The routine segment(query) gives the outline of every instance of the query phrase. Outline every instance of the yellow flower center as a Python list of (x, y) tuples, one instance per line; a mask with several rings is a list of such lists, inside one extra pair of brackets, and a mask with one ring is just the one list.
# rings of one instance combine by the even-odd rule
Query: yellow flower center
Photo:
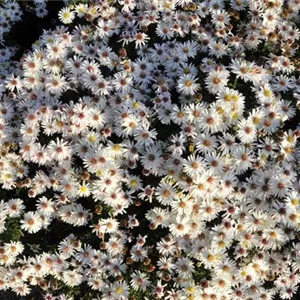
[[(192, 154), (193, 153), (195, 149), (195, 145), (191, 144), (190, 146), (189, 144), (189, 150)], [(196, 164), (197, 164), (198, 167), (198, 164), (196, 163), (195, 162), (193, 163), (192, 164), (193, 169), (195, 165), (196, 167)]]
[(225, 101), (229, 102), (229, 100), (230, 102), (232, 98), (231, 95), (226, 95), (225, 97)]
[(210, 261), (213, 261), (214, 260), (214, 256), (212, 254), (208, 254), (207, 258), (209, 262)]
[(80, 189), (81, 192), (84, 193), (88, 191), (86, 190), (88, 190), (86, 186), (82, 186)]
[(94, 136), (90, 136), (89, 139), (89, 141), (93, 143), (94, 141), (95, 143), (96, 137)]
[(232, 115), (233, 120), (234, 119), (238, 119), (238, 113), (236, 112), (235, 111)]
[(225, 246), (225, 242), (223, 241), (219, 241), (218, 244), (219, 247), (222, 248)]
[(187, 80), (185, 83), (186, 88), (187, 87), (191, 87), (193, 83), (191, 80)]
[(293, 206), (297, 206), (299, 202), (299, 200), (295, 198), (291, 200), (291, 202)]
[(129, 125), (130, 128), (136, 128), (136, 124), (134, 122), (130, 122)]
[(12, 175), (8, 173), (5, 175), (6, 180), (7, 179), (11, 179), (12, 177)]
[(136, 109), (138, 109), (140, 105), (139, 102), (134, 102), (133, 104), (133, 108)]
[(233, 95), (232, 97), (233, 101), (237, 102), (239, 98), (238, 97), (237, 95)]
[(132, 180), (130, 183), (131, 187), (135, 187), (137, 185), (137, 181), (136, 180)]
[(287, 141), (290, 143), (293, 143), (294, 141), (294, 137), (290, 135), (287, 137)]
[(70, 17), (70, 13), (69, 12), (65, 12), (63, 15), (63, 19), (64, 18), (66, 19)]
[(180, 199), (181, 198), (185, 195), (181, 192), (178, 192), (177, 195)]
[(222, 107), (218, 107), (217, 109), (217, 113), (220, 115), (222, 115), (224, 113), (224, 109)]
[(113, 150), (115, 151), (119, 151), (121, 147), (119, 146), (121, 145), (118, 144), (114, 145)]
[(260, 123), (260, 118), (256, 117), (253, 117), (253, 122), (255, 125), (259, 125)]

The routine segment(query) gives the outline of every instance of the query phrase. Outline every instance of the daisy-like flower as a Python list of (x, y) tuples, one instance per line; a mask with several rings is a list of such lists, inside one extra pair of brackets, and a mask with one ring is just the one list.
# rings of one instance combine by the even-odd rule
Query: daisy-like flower
[(29, 124), (22, 124), (20, 130), (20, 132), (23, 137), (23, 139), (30, 140), (34, 141), (36, 138), (38, 134), (38, 130), (37, 128), (32, 126)]
[(93, 252), (93, 250), (91, 246), (89, 245), (83, 245), (83, 246), (75, 255), (75, 259), (81, 263), (83, 265), (89, 264), (91, 263), (91, 259)]
[(38, 144), (36, 151), (33, 155), (32, 158), (32, 162), (37, 163), (39, 165), (45, 165), (50, 159), (50, 158), (46, 150), (46, 147), (44, 146), (40, 146), (40, 144)]
[(218, 42), (213, 40), (209, 43), (209, 53), (212, 55), (217, 56), (215, 57), (219, 58), (223, 56), (226, 55), (228, 50), (227, 49), (226, 44), (219, 41)]
[(75, 17), (75, 13), (74, 12), (69, 9), (71, 8), (65, 7), (62, 9), (61, 9), (58, 15), (59, 18), (61, 22), (65, 24), (69, 24), (72, 23)]
[(124, 247), (125, 242), (124, 238), (119, 238), (115, 236), (111, 236), (113, 237), (110, 237), (107, 243), (107, 249), (108, 253), (112, 255), (116, 255), (122, 251)]
[(205, 78), (205, 83), (210, 93), (216, 94), (223, 91), (227, 84), (229, 73), (228, 71), (224, 70), (214, 70), (210, 71), (206, 79)]
[(66, 259), (67, 259), (71, 256), (72, 256), (75, 250), (71, 241), (69, 241), (71, 240), (67, 238), (60, 242), (58, 246), (58, 251), (60, 252), (60, 256)]
[(36, 206), (40, 213), (44, 214), (42, 215), (46, 215), (50, 216), (54, 211), (54, 209), (53, 202), (45, 197), (45, 195), (37, 200), (37, 202)]
[(175, 240), (171, 238), (167, 237), (169, 238), (164, 239), (163, 237), (156, 245), (157, 245), (156, 248), (157, 249), (159, 253), (163, 255), (163, 257), (169, 256), (173, 256), (174, 255), (176, 251)]
[(158, 280), (158, 281), (154, 290), (155, 296), (159, 299), (163, 298), (165, 294), (164, 288), (165, 288), (167, 284), (162, 285), (161, 280)]
[(222, 123), (222, 119), (220, 115), (213, 109), (207, 110), (206, 108), (202, 113), (197, 123), (199, 130), (207, 134), (208, 133), (215, 133), (222, 130), (223, 127), (224, 129), (224, 125)]
[(173, 29), (169, 27), (169, 25), (163, 22), (159, 22), (157, 25), (155, 32), (159, 38), (162, 38), (163, 40), (167, 40), (171, 39), (174, 35), (174, 33), (175, 33)]
[(120, 281), (110, 284), (109, 289), (110, 290), (112, 294), (115, 299), (120, 300), (128, 299), (129, 293), (129, 287), (125, 281)]
[(17, 242), (12, 241), (9, 243), (5, 243), (3, 249), (4, 247), (5, 252), (9, 255), (16, 256), (20, 254), (24, 251), (24, 246), (21, 242), (17, 241)]
[(81, 204), (78, 204), (74, 209), (72, 212), (71, 216), (70, 221), (74, 226), (83, 226), (87, 224), (90, 216), (89, 211), (85, 209), (84, 208)]
[(188, 233), (190, 231), (191, 225), (190, 219), (187, 217), (183, 217), (177, 216), (175, 220), (169, 225), (169, 229), (172, 235), (176, 237), (181, 237)]
[[(174, 258), (171, 256), (172, 257), (160, 256), (162, 257), (158, 260), (157, 264), (160, 270), (167, 272), (173, 273), (173, 271), (175, 268), (174, 262)], [(169, 236), (168, 239), (171, 239)], [(175, 254), (175, 251), (174, 252)]]
[(230, 17), (228, 13), (224, 10), (217, 10), (212, 13), (212, 21), (218, 29), (219, 28), (223, 28), (229, 23), (230, 19)]
[(131, 259), (136, 262), (144, 262), (148, 255), (148, 252), (146, 248), (141, 246), (137, 244), (131, 248), (130, 255)]
[(178, 92), (183, 94), (186, 95), (193, 95), (199, 90), (200, 86), (197, 82), (196, 84), (196, 77), (190, 74), (185, 74), (179, 77), (177, 84), (177, 88)]
[(291, 105), (290, 101), (282, 100), (280, 104), (280, 105), (283, 115), (281, 118), (282, 121), (285, 121), (290, 119), (295, 116), (296, 112), (295, 107)]
[(280, 298), (283, 299), (292, 299), (294, 295), (295, 295), (297, 291), (297, 286), (295, 285), (291, 285), (293, 286), (288, 286), (284, 287), (281, 289), (280, 290)]
[(129, 191), (130, 193), (133, 192), (137, 191), (142, 189), (142, 182), (139, 176), (133, 176), (131, 175), (126, 178), (126, 184), (130, 190)]
[(273, 84), (272, 85), (274, 91), (281, 92), (286, 92), (290, 90), (293, 86), (291, 78), (285, 75), (279, 75), (281, 76), (276, 76)]
[(158, 207), (151, 210), (145, 215), (148, 221), (149, 220), (151, 222), (150, 227), (155, 229), (158, 225), (160, 225), (165, 228), (168, 223), (169, 217), (169, 211), (168, 211)]
[(93, 183), (93, 191), (96, 195), (100, 190), (100, 192), (105, 193), (109, 193), (114, 191), (118, 188), (120, 183), (118, 180), (118, 178), (111, 176), (110, 172), (105, 172), (101, 177), (99, 180), (95, 180)]
[(206, 268), (210, 269), (218, 265), (222, 260), (222, 254), (219, 253), (215, 251), (213, 251), (207, 248), (203, 248), (200, 253), (201, 259), (203, 262)]
[(180, 274), (178, 275), (183, 276), (186, 278), (190, 278), (190, 277), (195, 270), (195, 267), (193, 263), (190, 259), (186, 258), (178, 258), (177, 262), (175, 263), (176, 271)]
[(89, 126), (96, 129), (102, 128), (104, 124), (106, 119), (106, 115), (104, 112), (97, 108), (91, 108), (89, 111), (89, 117), (90, 115), (89, 122)]
[(15, 77), (13, 74), (7, 78), (6, 81), (6, 88), (10, 90), (11, 91), (15, 91), (13, 90), (20, 91), (22, 87), (22, 83), (19, 76)]
[(131, 279), (130, 283), (133, 289), (136, 290), (140, 289), (143, 291), (144, 291), (150, 286), (150, 282), (145, 273), (143, 273), (139, 271), (135, 271), (132, 275), (131, 273)]
[(156, 173), (162, 165), (163, 161), (161, 155), (162, 157), (162, 153), (158, 146), (153, 145), (145, 150), (142, 155), (140, 160), (144, 168), (151, 171)]
[(154, 144), (154, 140), (156, 139), (157, 133), (155, 129), (149, 130), (142, 128), (139, 128), (134, 136), (138, 146), (148, 147)]
[(83, 277), (81, 273), (76, 269), (72, 270), (65, 270), (63, 273), (63, 278), (62, 278), (65, 284), (71, 287), (73, 287), (81, 284), (83, 280)]
[(104, 77), (100, 76), (98, 76), (97, 80), (93, 86), (93, 90), (96, 94), (105, 95), (109, 95), (109, 94), (112, 89), (112, 88), (109, 81), (107, 81)]
[(275, 196), (281, 197), (285, 197), (289, 192), (291, 187), (291, 183), (288, 179), (278, 175), (276, 177), (274, 174), (274, 178), (273, 176), (270, 181), (271, 193)]
[[(218, 208), (216, 203), (209, 200), (210, 199), (205, 199), (201, 204), (199, 208), (199, 211), (202, 219), (206, 221), (210, 221), (214, 219), (218, 212)], [(215, 180), (216, 181), (215, 186), (217, 186), (218, 182)], [(210, 178), (214, 178), (211, 176), (207, 177)]]
[[(3, 247), (0, 256), (0, 265), (4, 265), (6, 267), (12, 266), (16, 261), (16, 255), (14, 255), (10, 254), (10, 251), (4, 251)], [(0, 273), (2, 277), (3, 275), (2, 279), (4, 276), (4, 274), (2, 274), (2, 271), (0, 266)]]
[(23, 64), (23, 68), (25, 71), (26, 76), (28, 74), (32, 75), (42, 69), (42, 63), (41, 59), (35, 56), (28, 55), (24, 60)]
[(190, 198), (179, 195), (178, 197), (178, 201), (177, 199), (171, 203), (172, 210), (178, 214), (179, 215), (184, 215), (182, 214), (189, 215), (192, 213), (193, 207), (193, 202)]
[(129, 215), (128, 218), (128, 228), (133, 229), (131, 228), (137, 227), (139, 226), (139, 222), (137, 218), (136, 219), (136, 215)]
[(238, 175), (244, 172), (249, 168), (251, 167), (254, 160), (254, 158), (252, 152), (248, 150), (243, 146), (238, 146), (237, 148), (233, 149), (233, 154), (236, 160), (234, 167)]
[(171, 137), (170, 144), (167, 149), (169, 151), (173, 154), (171, 155), (175, 157), (181, 156), (184, 150), (184, 144), (186, 141), (186, 139), (183, 134), (179, 135), (172, 135)]
[(280, 249), (284, 243), (286, 241), (287, 237), (282, 229), (278, 228), (274, 228), (276, 229), (268, 229), (263, 231), (262, 238), (267, 240), (269, 243), (269, 247), (272, 249)]
[(232, 65), (231, 63), (230, 67), (233, 73), (237, 75), (238, 78), (240, 78), (246, 82), (252, 79), (251, 78), (250, 72), (251, 66), (248, 62), (235, 59), (233, 60), (232, 61)]
[(177, 44), (175, 50), (178, 56), (184, 59), (184, 60), (188, 58), (194, 58), (199, 50), (199, 45), (194, 41), (188, 41), (186, 42)]
[(288, 194), (285, 198), (285, 203), (289, 210), (294, 211), (297, 209), (300, 203), (300, 196), (298, 192), (294, 191), (293, 191), (289, 193)]
[(69, 142), (65, 142), (62, 140), (60, 140), (57, 138), (56, 142), (52, 140), (48, 145), (47, 148), (47, 150), (49, 157), (58, 161), (62, 161), (71, 158), (72, 150), (68, 143)]
[(144, 33), (143, 32), (140, 32), (136, 33), (134, 40), (135, 42), (135, 48), (141, 49), (140, 48), (144, 47), (150, 38)]
[(84, 183), (79, 186), (78, 196), (81, 197), (89, 197), (89, 196), (91, 193), (90, 187), (88, 183)]
[(205, 134), (199, 134), (197, 137), (196, 149), (201, 153), (205, 154), (210, 152), (211, 151), (216, 149), (217, 145), (217, 140), (215, 136), (207, 133), (203, 133)]
[(99, 220), (99, 224), (101, 229), (100, 230), (101, 232), (106, 233), (113, 233), (117, 231), (119, 226), (119, 222), (116, 219), (112, 218), (109, 218), (105, 219)]
[(24, 203), (22, 199), (17, 198), (15, 199), (10, 199), (7, 204), (8, 206), (9, 212), (9, 216), (12, 217), (19, 217), (25, 208), (25, 205), (22, 203)]
[(176, 192), (175, 188), (170, 184), (163, 182), (162, 182), (156, 190), (155, 195), (157, 196), (157, 200), (163, 204), (166, 205), (170, 204), (173, 198), (174, 200), (176, 193)]
[(28, 285), (24, 283), (19, 282), (17, 283), (13, 286), (12, 285), (12, 290), (18, 295), (22, 296), (26, 296), (26, 295), (30, 294), (31, 290), (29, 286)]
[(112, 82), (112, 83), (114, 87), (117, 92), (123, 92), (123, 93), (127, 92), (130, 88), (132, 84), (132, 77), (128, 76), (128, 74), (124, 72), (118, 72), (120, 73), (116, 73)]
[(190, 104), (185, 106), (184, 112), (186, 121), (187, 121), (190, 123), (191, 123), (195, 124), (200, 117), (202, 112), (205, 108), (206, 107), (202, 104), (196, 104), (196, 105), (193, 103)]
[(193, 155), (188, 156), (188, 158), (183, 160), (183, 169), (185, 173), (193, 178), (198, 176), (202, 173), (204, 169), (204, 165), (202, 157), (199, 156), (195, 154), (191, 154)]
[(245, 144), (250, 143), (252, 143), (256, 138), (257, 134), (255, 126), (254, 126), (250, 120), (242, 119), (237, 125), (238, 129), (237, 133), (237, 137), (241, 140), (241, 142)]
[(204, 160), (204, 161), (208, 168), (214, 172), (216, 174), (221, 174), (223, 170), (223, 160), (221, 155), (216, 153), (216, 151), (211, 151), (211, 152), (206, 154)]
[(35, 233), (39, 231), (42, 227), (42, 220), (40, 215), (36, 212), (33, 212), (31, 211), (24, 214), (24, 218), (21, 221), (21, 228), (29, 233)]
[(55, 42), (52, 44), (47, 45), (47, 57), (49, 57), (51, 59), (59, 59), (65, 56), (66, 55), (66, 51), (64, 47), (60, 43), (56, 42)]
[(57, 190), (61, 191), (64, 196), (69, 197), (76, 197), (78, 194), (78, 183), (72, 178), (66, 175), (62, 177), (59, 183), (60, 183), (57, 189)]
[(45, 85), (48, 91), (51, 93), (56, 95), (60, 95), (67, 87), (67, 83), (64, 77), (60, 75), (53, 75), (48, 77), (47, 77)]
[(88, 5), (86, 4), (80, 3), (75, 6), (75, 11), (77, 15), (79, 18), (83, 17), (88, 10)]

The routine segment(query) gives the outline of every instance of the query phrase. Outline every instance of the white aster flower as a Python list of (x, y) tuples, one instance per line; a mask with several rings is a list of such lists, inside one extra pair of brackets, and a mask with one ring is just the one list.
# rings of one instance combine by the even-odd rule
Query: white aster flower
[(65, 24), (71, 24), (75, 17), (75, 13), (74, 12), (69, 9), (71, 8), (65, 7), (59, 12), (58, 16), (61, 22)]
[(42, 222), (41, 216), (36, 212), (31, 211), (26, 213), (25, 212), (23, 220), (21, 220), (21, 228), (29, 233), (35, 233), (39, 231), (42, 227), (43, 223)]

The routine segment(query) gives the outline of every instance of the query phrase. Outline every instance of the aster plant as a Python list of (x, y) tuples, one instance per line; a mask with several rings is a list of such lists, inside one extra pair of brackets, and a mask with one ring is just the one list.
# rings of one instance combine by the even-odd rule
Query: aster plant
[[(62, 24), (45, 31), (19, 61), (13, 61), (13, 52), (0, 80), (0, 182), (1, 186), (0, 217), (0, 289), (3, 295), (29, 299), (99, 299), (103, 300), (148, 299), (199, 299), (246, 300), (295, 299), (300, 279), (300, 252), (299, 231), (300, 219), (299, 136), (300, 81), (299, 74), (299, 1), (215, 0), (198, 1), (186, 0), (129, 0), (105, 1), (74, 3), (61, 9), (56, 17)], [(8, 12), (15, 1), (1, 4)], [(15, 18), (22, 15), (19, 6)]]

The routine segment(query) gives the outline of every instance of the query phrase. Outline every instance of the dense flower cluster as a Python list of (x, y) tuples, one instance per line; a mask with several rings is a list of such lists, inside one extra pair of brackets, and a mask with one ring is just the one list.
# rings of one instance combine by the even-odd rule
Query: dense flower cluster
[[(273, 299), (277, 293), (282, 299), (291, 299), (299, 283), (300, 258), (299, 227), (300, 223), (299, 144), (300, 129), (298, 125), (300, 102), (299, 62), (297, 55), (300, 0), (281, 1), (243, 0), (210, 0), (198, 2), (190, 0), (131, 0), (105, 1), (90, 4), (80, 4), (62, 9), (57, 17), (66, 25), (45, 32), (32, 48), (1, 82), (0, 125), (1, 156), (0, 161), (0, 183), (10, 196), (0, 201), (0, 234), (8, 230), (7, 223), (15, 219), (23, 236), (20, 240), (2, 243), (0, 249), (0, 290), (10, 289), (18, 295), (27, 295), (38, 285), (46, 299), (64, 299), (64, 295), (57, 296), (58, 282), (70, 287), (86, 285), (97, 299), (180, 299), (263, 299)], [(50, 234), (55, 228), (68, 233), (49, 251), (41, 240), (39, 245), (28, 243), (32, 237)]]
[(22, 17), (22, 11), (19, 4), (17, 2), (13, 1), (10, 2), (4, 2), (0, 4), (0, 43), (3, 44), (4, 40), (4, 35), (9, 32), (10, 32), (11, 29), (13, 24), (19, 21), (21, 21)]

